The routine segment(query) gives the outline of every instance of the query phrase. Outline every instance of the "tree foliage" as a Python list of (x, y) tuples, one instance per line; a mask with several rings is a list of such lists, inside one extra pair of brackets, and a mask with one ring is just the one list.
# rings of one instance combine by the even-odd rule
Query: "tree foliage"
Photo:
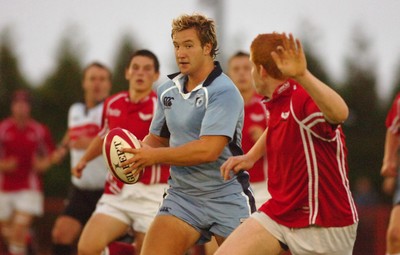
[[(67, 129), (68, 108), (75, 102), (83, 100), (83, 91), (81, 85), (81, 80), (82, 68), (79, 49), (73, 43), (72, 38), (66, 37), (61, 42), (57, 54), (55, 67), (42, 84), (37, 90), (38, 96), (41, 100), (38, 110), (41, 114), (41, 120), (47, 124), (56, 140), (59, 142)], [(55, 167), (46, 173), (45, 183), (46, 191), (54, 195), (65, 195), (69, 184), (70, 176), (70, 166), (68, 160), (65, 160), (62, 165)]]
[(346, 72), (344, 84), (343, 95), (350, 109), (350, 117), (343, 127), (347, 136), (347, 141), (349, 152), (349, 164), (351, 176), (354, 180), (357, 176), (365, 175), (376, 181), (375, 185), (380, 185), (379, 170), (380, 170), (383, 154), (383, 146), (385, 134), (384, 119), (384, 110), (379, 102), (377, 91), (377, 76), (374, 58), (370, 51), (370, 41), (359, 27), (355, 27), (352, 40), (353, 46), (344, 63)]
[(11, 100), (11, 96), (14, 90), (23, 88), (28, 89), (30, 87), (24, 76), (22, 74), (20, 70), (19, 63), (15, 50), (12, 35), (9, 29), (6, 29), (1, 32), (0, 37), (0, 99), (0, 119), (4, 118), (9, 115), (9, 107)]
[(121, 39), (116, 55), (114, 65), (113, 73), (113, 77), (112, 81), (113, 85), (111, 93), (113, 94), (120, 91), (127, 90), (128, 88), (128, 83), (125, 77), (125, 71), (129, 64), (130, 57), (136, 49), (135, 44), (131, 36), (125, 34)]

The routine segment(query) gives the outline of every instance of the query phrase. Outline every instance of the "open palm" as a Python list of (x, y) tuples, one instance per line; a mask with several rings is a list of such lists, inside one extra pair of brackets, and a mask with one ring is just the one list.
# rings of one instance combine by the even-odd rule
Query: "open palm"
[(283, 45), (277, 47), (276, 51), (271, 52), (272, 57), (280, 71), (281, 71), (283, 75), (290, 77), (295, 77), (303, 75), (306, 71), (307, 65), (305, 55), (301, 43), (298, 39), (294, 39), (293, 35), (290, 33), (288, 38), (284, 32), (283, 34)]

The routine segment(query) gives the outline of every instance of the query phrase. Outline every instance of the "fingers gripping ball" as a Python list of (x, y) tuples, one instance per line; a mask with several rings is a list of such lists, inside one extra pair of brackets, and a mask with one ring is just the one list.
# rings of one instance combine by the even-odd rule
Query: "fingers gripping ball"
[(140, 148), (141, 146), (139, 141), (132, 133), (125, 129), (119, 128), (114, 128), (108, 132), (103, 142), (103, 146), (102, 151), (104, 158), (109, 170), (114, 177), (127, 184), (133, 184), (139, 181), (144, 171), (140, 171), (137, 175), (134, 171), (125, 174), (124, 170), (130, 167), (130, 165), (123, 167), (119, 165), (134, 156), (132, 155), (134, 154), (122, 152), (122, 148)]

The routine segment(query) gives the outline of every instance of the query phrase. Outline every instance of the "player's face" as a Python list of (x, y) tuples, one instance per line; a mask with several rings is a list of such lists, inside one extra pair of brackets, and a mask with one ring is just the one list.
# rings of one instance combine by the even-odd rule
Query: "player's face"
[(210, 45), (208, 44), (203, 47), (202, 46), (196, 30), (194, 28), (190, 28), (179, 32), (176, 32), (173, 36), (173, 44), (175, 49), (175, 53), (176, 61), (181, 73), (188, 75), (194, 74), (202, 69), (203, 65), (210, 56)]
[(229, 75), (232, 80), (238, 88), (241, 93), (251, 90), (253, 90), (252, 77), (251, 71), (252, 67), (252, 63), (251, 62), (247, 56), (239, 56), (231, 59), (229, 63), (228, 72)]
[(154, 83), (159, 77), (159, 73), (155, 71), (155, 67), (153, 59), (145, 56), (136, 56), (132, 58), (129, 66), (125, 73), (125, 77), (129, 82), (130, 89), (140, 92), (150, 91)]
[(110, 74), (106, 69), (95, 66), (92, 66), (86, 70), (85, 77), (84, 76), (83, 86), (85, 93), (86, 98), (90, 100), (94, 100), (95, 102), (99, 102), (105, 99), (109, 95), (111, 88)]
[(19, 101), (12, 102), (11, 106), (11, 110), (13, 117), (14, 117), (21, 120), (30, 118), (31, 111), (31, 107), (30, 103), (27, 102), (22, 100), (17, 100)]

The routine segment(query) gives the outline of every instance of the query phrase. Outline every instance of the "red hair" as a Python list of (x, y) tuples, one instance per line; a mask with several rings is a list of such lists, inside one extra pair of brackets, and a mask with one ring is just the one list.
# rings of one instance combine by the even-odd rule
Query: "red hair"
[(283, 41), (284, 35), (276, 33), (270, 33), (268, 34), (259, 34), (252, 42), (250, 48), (252, 60), (256, 66), (262, 65), (270, 76), (275, 79), (281, 80), (286, 78), (278, 68), (275, 63), (271, 55), (271, 52), (276, 50), (278, 46), (283, 46)]

